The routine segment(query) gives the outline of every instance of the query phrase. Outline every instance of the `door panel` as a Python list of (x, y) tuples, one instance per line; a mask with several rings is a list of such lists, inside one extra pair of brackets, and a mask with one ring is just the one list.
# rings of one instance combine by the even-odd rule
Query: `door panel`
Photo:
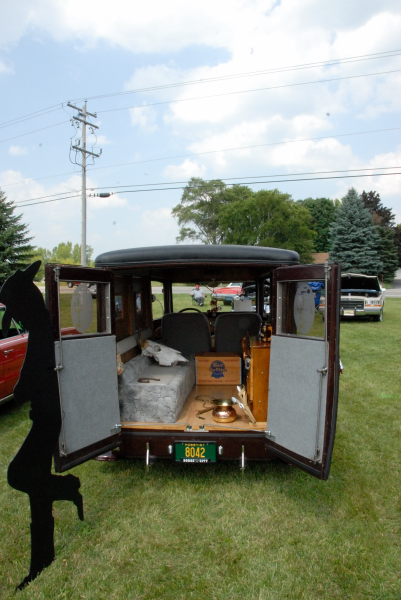
[(57, 364), (61, 363), (60, 350), (61, 343), (63, 369), (59, 371), (59, 388), (62, 410), (62, 428), (59, 443), (60, 458), (59, 463), (63, 471), (75, 464), (77, 450), (86, 458), (98, 455), (98, 444), (107, 439), (106, 447), (114, 446), (118, 439), (120, 415), (119, 411), (116, 360), (116, 343), (114, 335), (95, 339), (71, 339), (55, 342)]
[[(55, 454), (56, 471), (61, 472), (118, 446), (120, 439), (115, 328), (113, 274), (111, 270), (95, 269), (47, 264), (45, 273), (47, 306), (50, 311), (55, 341), (56, 367), (58, 374), (62, 424), (58, 447)], [(73, 287), (68, 287), (67, 282), (72, 282)], [(93, 284), (97, 285), (94, 293)]]
[[(276, 443), (292, 452), (313, 460), (317, 459), (323, 444), (326, 400), (326, 385), (320, 391), (322, 374), (318, 372), (325, 366), (325, 342), (305, 339), (293, 339), (289, 340), (279, 336), (273, 336), (271, 342), (271, 353), (270, 370), (268, 427), (274, 434)], [(280, 398), (279, 403), (271, 399)]]
[[(275, 303), (272, 307), (273, 321), (273, 333), (271, 344), (269, 394), (267, 435), (271, 449), (287, 461), (304, 469), (322, 479), (327, 479), (329, 472), (334, 441), (337, 410), (339, 367), (339, 326), (340, 270), (338, 264), (324, 265), (310, 265), (278, 268), (274, 273), (273, 279)], [(320, 282), (320, 293), (325, 295), (325, 311), (323, 315), (318, 312), (314, 298)]]

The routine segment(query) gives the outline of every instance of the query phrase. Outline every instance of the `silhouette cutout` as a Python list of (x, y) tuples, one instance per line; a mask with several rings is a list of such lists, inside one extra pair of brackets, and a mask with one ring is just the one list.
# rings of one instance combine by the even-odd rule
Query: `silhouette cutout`
[(12, 318), (22, 323), (29, 333), (26, 355), (19, 379), (14, 389), (14, 396), (17, 403), (31, 401), (31, 409), (29, 415), (32, 421), (32, 427), (19, 451), (10, 464), (8, 470), (8, 484), (17, 490), (24, 492), (29, 496), (31, 512), (31, 559), (29, 573), (15, 589), (21, 589), (34, 580), (41, 571), (52, 563), (55, 557), (54, 548), (54, 521), (52, 511), (52, 505), (55, 500), (68, 500), (73, 502), (77, 508), (79, 518), (83, 520), (83, 500), (79, 491), (80, 479), (72, 475), (58, 476), (51, 474), (52, 456), (57, 443), (61, 427), (61, 415), (55, 359), (54, 340), (49, 314), (45, 306), (42, 294), (32, 281), (42, 262), (37, 260), (24, 271), (18, 270), (6, 280), (0, 291), (0, 302), (6, 306), (2, 324), (3, 336), (7, 337)]

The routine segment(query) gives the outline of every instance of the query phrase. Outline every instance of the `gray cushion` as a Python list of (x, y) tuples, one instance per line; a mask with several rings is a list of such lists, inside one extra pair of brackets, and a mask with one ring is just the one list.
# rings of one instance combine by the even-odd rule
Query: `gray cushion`
[(231, 313), (224, 313), (218, 316), (215, 323), (215, 346), (216, 352), (222, 352), (241, 353), (241, 340), (248, 332), (250, 336), (258, 335), (262, 321), (260, 315), (256, 313), (242, 312), (233, 312)]
[(208, 319), (203, 313), (169, 313), (163, 316), (162, 321), (162, 343), (180, 352), (186, 357), (193, 356), (200, 352), (210, 352), (212, 347), (210, 329)]

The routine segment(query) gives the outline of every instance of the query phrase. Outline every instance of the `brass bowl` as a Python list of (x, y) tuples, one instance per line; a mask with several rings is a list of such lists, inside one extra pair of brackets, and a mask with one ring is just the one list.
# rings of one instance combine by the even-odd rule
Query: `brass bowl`
[(212, 414), (213, 418), (216, 422), (225, 423), (232, 422), (237, 418), (237, 414), (234, 407), (229, 405), (222, 405), (214, 408)]
[(213, 404), (217, 407), (229, 407), (233, 406), (234, 403), (232, 399), (231, 398), (225, 399), (218, 399), (216, 398), (211, 400), (212, 404)]

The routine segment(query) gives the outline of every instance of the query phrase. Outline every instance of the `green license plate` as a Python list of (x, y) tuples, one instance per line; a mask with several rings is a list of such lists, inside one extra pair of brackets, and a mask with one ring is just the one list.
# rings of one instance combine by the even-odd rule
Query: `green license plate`
[(216, 442), (175, 442), (175, 460), (179, 462), (192, 463), (209, 463), (216, 462)]

